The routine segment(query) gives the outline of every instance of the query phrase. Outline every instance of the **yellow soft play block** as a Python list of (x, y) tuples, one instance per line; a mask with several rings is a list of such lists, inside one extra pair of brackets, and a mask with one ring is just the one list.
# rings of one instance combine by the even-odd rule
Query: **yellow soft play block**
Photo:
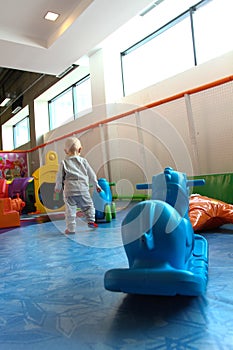
[(62, 193), (59, 193), (58, 196), (54, 197), (54, 188), (56, 180), (56, 176), (59, 168), (58, 157), (56, 151), (48, 151), (46, 155), (45, 164), (36, 170), (32, 175), (34, 177), (35, 195), (35, 204), (38, 212), (45, 213), (59, 212), (65, 210), (64, 205), (63, 196), (62, 198)]

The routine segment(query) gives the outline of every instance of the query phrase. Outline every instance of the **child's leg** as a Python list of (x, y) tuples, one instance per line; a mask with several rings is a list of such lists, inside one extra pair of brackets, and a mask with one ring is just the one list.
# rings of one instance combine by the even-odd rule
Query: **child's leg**
[(79, 199), (79, 203), (80, 207), (84, 214), (88, 223), (91, 222), (95, 222), (95, 210), (94, 205), (89, 192), (86, 193), (81, 195)]
[(66, 197), (68, 198), (64, 198), (65, 208), (65, 215), (66, 227), (69, 232), (75, 232), (76, 224), (76, 204), (72, 197)]

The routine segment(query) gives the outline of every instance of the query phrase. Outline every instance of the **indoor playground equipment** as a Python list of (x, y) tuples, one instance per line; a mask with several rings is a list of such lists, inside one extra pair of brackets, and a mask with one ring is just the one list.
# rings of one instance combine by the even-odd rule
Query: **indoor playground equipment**
[(101, 178), (97, 180), (99, 185), (102, 189), (102, 191), (98, 193), (94, 188), (93, 195), (93, 202), (96, 210), (95, 213), (95, 217), (96, 221), (103, 220), (105, 219), (107, 222), (111, 222), (112, 220), (116, 218), (116, 206), (112, 199), (112, 195), (110, 187), (115, 185), (115, 183), (109, 183), (105, 178)]
[(7, 198), (8, 196), (8, 184), (5, 178), (0, 178), (0, 198)]
[(11, 198), (14, 207), (21, 208), (22, 213), (27, 213), (35, 211), (35, 207), (34, 204), (35, 200), (34, 191), (34, 181), (33, 177), (17, 177), (12, 180), (7, 180), (4, 178), (0, 179), (0, 198)]
[(172, 296), (177, 295), (197, 296), (203, 294), (206, 289), (208, 277), (208, 244), (205, 238), (194, 233), (188, 214), (189, 206), (189, 186), (205, 184), (203, 180), (187, 180), (186, 174), (175, 171), (169, 167), (164, 169), (164, 172), (152, 177), (152, 184), (141, 184), (137, 185), (138, 189), (152, 188), (152, 199), (136, 204), (127, 214), (122, 223), (122, 239), (130, 268), (118, 268), (109, 270), (105, 273), (104, 282), (105, 288), (110, 291), (130, 293), (135, 294), (158, 295), (165, 295)]
[(0, 151), (0, 178), (6, 179), (7, 180), (11, 180), (15, 178), (16, 177), (26, 177), (28, 173), (27, 160), (27, 152), (20, 151), (18, 152), (6, 152)]
[(32, 175), (34, 177), (35, 197), (35, 203), (37, 212), (44, 213), (51, 213), (59, 211), (64, 211), (64, 203), (62, 193), (59, 193), (55, 199), (54, 196), (54, 188), (56, 180), (56, 176), (59, 168), (58, 159), (57, 153), (53, 151), (48, 151), (46, 155), (45, 165), (42, 166), (35, 171)]
[(11, 227), (20, 226), (20, 215), (25, 207), (26, 204), (21, 197), (19, 192), (15, 194), (15, 195), (11, 197), (12, 194), (10, 190), (10, 185), (6, 179), (2, 178), (1, 180), (0, 178), (0, 229), (5, 228)]
[(34, 212), (35, 210), (35, 199), (34, 182), (34, 178), (32, 177), (17, 177), (8, 183), (8, 196), (13, 199), (21, 199), (24, 203), (24, 205), (22, 209), (22, 213), (27, 213)]
[(198, 194), (190, 195), (189, 206), (189, 217), (193, 227), (194, 231), (207, 230), (213, 229), (229, 223), (233, 224), (233, 205), (224, 202), (210, 197), (204, 196)]
[(18, 193), (16, 197), (12, 199), (13, 198), (10, 198), (11, 202), (11, 206), (12, 210), (18, 211), (20, 215), (21, 213), (22, 215), (23, 210), (25, 207), (25, 203), (20, 197)]
[(0, 226), (1, 230), (3, 228), (16, 227), (20, 226), (20, 214), (18, 210), (15, 210), (13, 203), (16, 204), (15, 201), (10, 198), (0, 198)]

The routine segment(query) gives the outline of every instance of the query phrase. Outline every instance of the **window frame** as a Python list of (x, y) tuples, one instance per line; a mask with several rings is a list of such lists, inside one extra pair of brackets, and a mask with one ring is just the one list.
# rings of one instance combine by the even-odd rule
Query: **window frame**
[[(80, 85), (90, 79), (90, 74), (88, 74), (73, 84), (71, 85), (60, 93), (48, 101), (48, 109), (49, 125), (49, 129), (50, 131), (62, 126), (63, 124), (53, 127), (52, 117), (53, 118), (52, 113), (53, 115), (52, 108), (52, 103), (53, 103), (60, 98), (66, 93), (71, 90), (72, 94), (72, 111), (73, 109), (72, 117), (73, 119), (71, 120), (74, 120), (85, 114), (84, 111), (78, 112), (77, 103), (76, 93), (75, 91), (76, 87)], [(92, 108), (92, 104), (89, 108), (90, 109)], [(90, 93), (91, 95), (91, 90)]]
[[(48, 106), (49, 124), (49, 130), (52, 130), (63, 125), (64, 124), (61, 124), (57, 126), (54, 127), (53, 124), (53, 117), (52, 104), (54, 103), (61, 98), (70, 91), (71, 91), (72, 95), (72, 104), (73, 102), (73, 95), (72, 86), (71, 86), (67, 88), (59, 94), (55, 96), (55, 97), (48, 101)], [(73, 120), (74, 118), (74, 107), (72, 108), (73, 114)]]
[[(190, 30), (192, 41), (193, 54), (193, 58), (194, 66), (198, 64), (196, 53), (195, 36), (193, 20), (193, 15), (196, 10), (212, 1), (213, 0), (201, 0), (174, 18), (157, 29), (153, 32), (134, 44), (129, 47), (124, 51), (120, 52), (121, 70), (121, 74), (123, 94), (124, 98), (127, 95), (125, 89), (126, 91), (126, 84), (124, 76), (125, 75), (124, 70), (124, 57), (146, 44), (160, 35), (173, 27), (180, 22), (189, 17), (190, 23)], [(156, 81), (159, 82), (160, 80)], [(144, 88), (146, 87), (141, 87)]]
[(90, 104), (89, 108), (79, 110), (78, 105), (77, 98), (77, 94), (75, 92), (76, 88), (82, 84), (88, 81), (89, 80), (90, 82), (90, 74), (89, 74), (85, 76), (84, 77), (74, 84), (73, 95), (74, 107), (74, 111), (75, 119), (77, 119), (77, 117), (82, 116), (84, 112), (86, 115), (85, 111), (88, 111), (89, 114), (89, 110), (92, 109), (92, 103), (91, 88), (90, 89), (91, 106)]
[[(29, 115), (26, 116), (17, 122), (12, 126), (13, 132), (13, 145), (14, 149), (18, 148), (23, 145), (29, 142), (30, 142), (30, 122)], [(28, 133), (27, 141), (19, 144), (17, 144), (17, 140), (19, 132), (17, 134), (16, 136), (16, 131), (21, 123), (25, 121), (26, 119), (27, 129), (27, 135)]]

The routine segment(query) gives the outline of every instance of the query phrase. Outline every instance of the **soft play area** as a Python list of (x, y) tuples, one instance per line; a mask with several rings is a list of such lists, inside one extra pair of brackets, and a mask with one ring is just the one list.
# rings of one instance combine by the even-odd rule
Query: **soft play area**
[[(1, 154), (2, 166), (0, 181), (0, 229), (15, 227), (20, 226), (24, 220), (36, 220), (44, 216), (47, 217), (47, 213), (60, 214), (64, 218), (61, 212), (64, 212), (64, 204), (62, 194), (58, 194), (56, 198), (53, 196), (55, 180), (59, 165), (57, 153), (53, 151), (49, 151), (46, 155), (44, 165), (34, 171), (31, 176), (28, 176), (28, 170), (26, 153), (22, 154), (12, 153), (7, 153)], [(19, 161), (15, 161), (20, 158), (21, 159), (20, 163), (23, 164), (24, 170), (23, 176), (17, 171)]]
[[(113, 195), (116, 184), (104, 178), (98, 179), (103, 191), (92, 193), (96, 211), (96, 220), (99, 225), (95, 230), (88, 228), (81, 212), (77, 209), (77, 232), (73, 235), (65, 235), (64, 206), (61, 193), (57, 198), (52, 195), (58, 165), (58, 159), (56, 151), (48, 151), (45, 157), (45, 164), (33, 172), (31, 176), (27, 174), (9, 179), (7, 171), (3, 172), (0, 195), (0, 259), (1, 263), (0, 320), (0, 348), (5, 350), (36, 349), (117, 349), (193, 349), (232, 349), (233, 339), (232, 297), (233, 206), (231, 202), (231, 174), (190, 177), (167, 166), (163, 171), (153, 175), (150, 182), (136, 184), (138, 192), (147, 190), (147, 195), (129, 199)], [(218, 198), (208, 195), (217, 193), (221, 186)]]
[[(0, 349), (7, 350), (74, 350), (231, 350), (233, 342), (233, 197), (232, 148), (228, 145), (232, 137), (232, 82), (184, 97), (183, 95), (159, 104), (137, 109), (131, 107), (129, 112), (86, 126), (81, 125), (72, 131), (64, 126), (62, 135), (54, 133), (45, 137), (44, 144), (30, 150), (14, 152), (0, 152)], [(55, 180), (60, 161), (64, 156), (64, 139), (72, 135), (80, 138), (83, 148), (83, 154), (95, 171), (103, 191), (98, 193), (89, 187), (95, 205), (98, 228), (94, 230), (87, 226), (81, 211), (77, 208), (77, 229), (74, 235), (65, 235), (64, 205), (62, 192), (54, 196)]]

